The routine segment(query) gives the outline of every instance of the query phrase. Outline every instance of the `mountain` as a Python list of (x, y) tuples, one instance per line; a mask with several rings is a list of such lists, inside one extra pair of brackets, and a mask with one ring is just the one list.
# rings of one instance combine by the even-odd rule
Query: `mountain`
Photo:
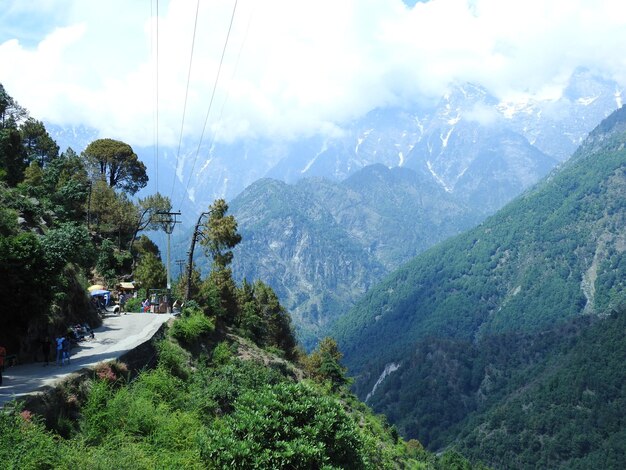
[(317, 335), (322, 328), (347, 310), (352, 303), (387, 273), (426, 248), (474, 223), (466, 208), (431, 180), (408, 169), (398, 168), (390, 169), (380, 164), (367, 167), (340, 183), (322, 179), (306, 179), (292, 185), (271, 179), (263, 179), (250, 186), (230, 203), (230, 210), (237, 220), (243, 240), (235, 250), (233, 273), (239, 279), (263, 278), (277, 293), (293, 316), (304, 338)]
[[(447, 93), (438, 101), (414, 103), (378, 108), (355, 120), (336, 124), (332, 132), (287, 139), (251, 137), (223, 143), (215, 133), (200, 143), (192, 139), (182, 139), (180, 149), (160, 144), (157, 165), (154, 147), (136, 147), (135, 151), (150, 169), (150, 182), (146, 192), (173, 195), (174, 206), (189, 214), (189, 223), (217, 197), (231, 199), (257, 180), (268, 176), (291, 184), (312, 176), (341, 181), (363, 168), (378, 162), (388, 167), (407, 167), (423, 173), (449, 192), (454, 191), (460, 198), (478, 205), (485, 214), (492, 212), (535, 182), (557, 163), (567, 159), (597, 122), (622, 105), (621, 89), (616, 82), (600, 77), (584, 69), (577, 69), (560, 92), (554, 96), (524, 95), (513, 98), (497, 99), (484, 88), (469, 83), (451, 84)], [(63, 151), (70, 146), (79, 154), (94, 138), (115, 136), (100, 136), (96, 130), (82, 126), (66, 128), (45, 123), (49, 131)]]
[[(202, 144), (183, 139), (181, 150), (160, 146), (158, 166), (153, 148), (135, 148), (136, 153), (148, 164), (150, 183), (138, 197), (157, 191), (172, 197), (174, 210), (181, 210), (182, 225), (172, 234), (172, 259), (185, 259), (192, 227), (198, 216), (215, 198), (223, 197), (238, 205), (235, 199), (242, 190), (260, 179), (267, 177), (297, 186), (306, 199), (312, 191), (324, 199), (317, 202), (332, 217), (314, 222), (334, 221), (333, 233), (343, 232), (343, 242), (331, 248), (320, 249), (306, 245), (313, 239), (319, 248), (336, 236), (332, 234), (324, 241), (307, 235), (308, 214), (293, 218), (294, 225), (301, 219), (306, 226), (293, 225), (293, 231), (259, 236), (247, 228), (248, 213), (239, 224), (245, 231), (238, 275), (245, 278), (264, 271), (303, 330), (316, 329), (341, 312), (374, 281), (435, 242), (490, 215), (565, 160), (595, 124), (610, 113), (622, 100), (617, 83), (600, 78), (585, 70), (577, 70), (561, 94), (549, 98), (525, 97), (503, 101), (478, 85), (454, 83), (439, 101), (375, 109), (356, 120), (338, 124), (332, 133), (287, 140), (252, 138), (226, 143), (215, 141)], [(397, 200), (385, 208), (386, 217), (371, 216), (380, 212), (388, 196), (382, 188), (363, 189), (354, 207), (349, 196), (337, 194), (329, 187), (344, 181), (355, 186), (375, 184), (374, 180), (360, 180), (360, 171), (376, 163), (392, 169), (412, 170), (419, 185), (437, 197), (427, 198), (414, 214), (399, 202), (400, 192), (395, 192)], [(78, 153), (95, 133), (91, 129), (55, 129), (51, 134), (60, 140), (61, 148), (71, 144)], [(422, 225), (422, 213), (436, 213), (453, 202), (454, 206), (467, 208), (459, 222), (439, 216)], [(271, 212), (278, 218), (272, 222), (268, 213), (255, 215), (269, 226), (279, 227), (294, 209), (287, 200), (283, 208), (277, 202)], [(316, 269), (302, 267), (300, 258), (288, 260), (296, 252), (285, 249), (279, 254), (272, 251), (269, 242), (308, 249), (307, 264)], [(254, 206), (265, 207), (251, 196), (264, 197), (258, 187), (244, 197)], [(156, 232), (151, 234), (165, 253), (165, 237)], [(430, 222), (442, 226), (428, 236)], [(348, 269), (340, 264), (349, 262), (355, 267)], [(369, 192), (376, 198), (368, 202), (366, 197)], [(368, 206), (372, 201), (379, 205), (373, 209)], [(344, 246), (350, 253), (338, 252)], [(354, 280), (340, 279), (345, 274)], [(255, 249), (243, 247), (249, 242)], [(357, 207), (366, 212), (356, 214)], [(298, 187), (301, 180), (310, 181)], [(462, 214), (453, 210), (451, 216)]]
[[(366, 294), (351, 311), (338, 320), (334, 329), (350, 371), (356, 376), (355, 389), (362, 398), (368, 397), (376, 412), (393, 408), (402, 410), (402, 431), (415, 438), (427, 416), (447, 423), (431, 438), (436, 445), (450, 443), (442, 437), (473, 408), (466, 404), (477, 397), (463, 394), (476, 385), (494, 380), (485, 364), (472, 365), (471, 350), (504, 335), (539, 335), (555, 328), (558, 335), (568, 322), (583, 316), (606, 315), (626, 301), (625, 227), (626, 213), (626, 108), (621, 108), (595, 128), (569, 161), (538, 184), (474, 229), (442, 243), (422, 254), (395, 272)], [(423, 387), (409, 370), (439, 357), (438, 377), (428, 374), (430, 387)], [(407, 412), (429, 402), (438, 403), (444, 402), (438, 412), (424, 414)], [(448, 346), (428, 350), (428, 344), (438, 341)], [(455, 416), (444, 418), (450, 409), (459, 411)], [(507, 354), (507, 347), (500, 347), (500, 354)]]
[(406, 166), (427, 173), (447, 191), (455, 195), (483, 214), (491, 214), (549, 172), (557, 164), (556, 160), (531, 145), (523, 135), (512, 130), (505, 119), (497, 113), (498, 101), (483, 88), (466, 84), (455, 88), (441, 100), (434, 115), (429, 121), (421, 137), (406, 158)]

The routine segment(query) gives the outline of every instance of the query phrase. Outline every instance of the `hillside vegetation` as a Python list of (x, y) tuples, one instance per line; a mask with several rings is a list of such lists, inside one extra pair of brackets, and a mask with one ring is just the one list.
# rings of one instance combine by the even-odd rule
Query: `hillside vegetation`
[[(355, 374), (355, 391), (378, 411), (386, 413), (404, 436), (418, 438), (433, 450), (460, 440), (462, 448), (501, 468), (570, 465), (596, 462), (603, 449), (612, 449), (613, 468), (624, 446), (619, 433), (624, 417), (613, 405), (621, 400), (621, 391), (606, 397), (593, 386), (579, 388), (579, 383), (596, 383), (599, 373), (621, 390), (619, 367), (623, 351), (615, 343), (625, 297), (626, 110), (622, 107), (596, 128), (571, 159), (553, 174), (473, 230), (445, 242), (417, 257), (369, 292), (358, 305), (336, 323), (335, 331), (351, 372)], [(589, 419), (578, 434), (570, 432), (582, 418), (576, 416), (582, 405)], [(597, 351), (583, 365), (575, 348)], [(614, 313), (619, 320), (590, 321)], [(386, 368), (388, 375), (371, 392)], [(602, 418), (608, 409), (612, 419)]]
[(395, 430), (347, 391), (335, 371), (342, 368), (321, 348), (304, 361), (304, 370), (284, 359), (285, 351), (276, 348), (265, 350), (240, 337), (215, 331), (212, 321), (199, 323), (197, 318), (211, 319), (194, 307), (173, 323), (167, 338), (158, 343), (158, 366), (133, 378), (123, 363), (101, 364), (87, 380), (65, 385), (60, 392), (62, 399), (56, 419), (46, 422), (18, 404), (0, 414), (0, 460), (9, 468), (118, 468), (122, 469), (183, 468), (372, 468), (406, 468), (427, 469), (472, 468), (467, 460), (454, 451), (438, 456), (426, 452), (418, 442), (401, 440)]

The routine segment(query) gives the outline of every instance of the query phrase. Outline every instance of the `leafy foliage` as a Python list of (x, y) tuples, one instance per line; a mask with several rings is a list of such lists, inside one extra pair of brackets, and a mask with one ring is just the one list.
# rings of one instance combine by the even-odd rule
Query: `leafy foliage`
[(95, 179), (103, 179), (112, 188), (117, 188), (132, 195), (142, 188), (146, 186), (148, 179), (145, 166), (138, 158), (131, 147), (126, 143), (112, 139), (105, 138), (94, 141), (88, 145), (83, 154)]
[(206, 316), (200, 308), (192, 306), (186, 306), (182, 312), (181, 318), (172, 325), (171, 331), (171, 335), (179, 341), (186, 344), (192, 344), (199, 339), (199, 337), (212, 331), (215, 326), (213, 320)]
[(142, 372), (133, 382), (127, 383), (107, 365), (101, 367), (88, 387), (80, 410), (78, 426), (66, 438), (46, 430), (37, 417), (26, 411), (0, 414), (0, 457), (7, 468), (64, 468), (70, 466), (101, 468), (112, 465), (119, 468), (367, 468), (375, 469), (412, 468), (432, 469), (470, 468), (468, 462), (457, 454), (438, 457), (426, 452), (414, 441), (410, 444), (404, 443), (385, 422), (372, 414), (364, 405), (348, 394), (340, 397), (311, 382), (295, 382), (278, 371), (256, 362), (237, 359), (233, 354), (236, 344), (221, 343), (215, 348), (212, 361), (194, 359), (168, 339), (160, 345), (159, 365), (154, 370)]
[(217, 199), (209, 208), (209, 217), (205, 224), (202, 232), (203, 236), (200, 243), (206, 248), (207, 252), (213, 260), (213, 266), (216, 271), (220, 271), (225, 269), (232, 262), (233, 254), (230, 250), (238, 244), (241, 240), (241, 235), (237, 233), (237, 223), (233, 215), (226, 216), (229, 207), (223, 199)]
[(304, 360), (305, 369), (313, 378), (319, 381), (329, 380), (335, 390), (349, 382), (346, 376), (348, 370), (341, 365), (342, 354), (339, 349), (335, 340), (329, 337), (321, 340), (316, 349)]

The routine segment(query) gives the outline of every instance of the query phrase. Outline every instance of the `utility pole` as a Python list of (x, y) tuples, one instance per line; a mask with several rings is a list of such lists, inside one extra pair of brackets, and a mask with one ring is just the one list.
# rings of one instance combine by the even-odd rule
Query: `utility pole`
[(175, 261), (179, 268), (179, 277), (182, 277), (183, 269), (185, 265), (185, 260), (183, 259), (177, 259)]
[(171, 288), (171, 279), (170, 256), (170, 236), (176, 224), (181, 222), (175, 218), (181, 214), (180, 212), (158, 211), (155, 214), (162, 226), (167, 235), (167, 259), (166, 263), (167, 271), (167, 288), (169, 292)]
[(187, 274), (185, 290), (184, 295), (184, 299), (185, 303), (189, 299), (191, 287), (191, 280), (193, 261), (193, 256), (196, 242), (199, 235), (199, 229), (202, 222), (203, 217), (209, 215), (209, 212), (202, 212), (199, 217), (195, 226), (192, 238), (190, 249), (188, 253)]

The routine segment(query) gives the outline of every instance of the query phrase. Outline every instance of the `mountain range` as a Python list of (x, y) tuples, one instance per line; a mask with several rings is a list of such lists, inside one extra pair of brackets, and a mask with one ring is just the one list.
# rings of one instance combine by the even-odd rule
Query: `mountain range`
[[(317, 335), (321, 327), (347, 310), (368, 287), (424, 249), (484, 219), (526, 189), (567, 158), (595, 124), (621, 104), (621, 92), (617, 84), (582, 69), (575, 71), (561, 95), (549, 98), (525, 97), (514, 100), (498, 100), (482, 87), (470, 84), (450, 84), (449, 92), (434, 102), (375, 109), (355, 121), (341, 124), (340, 131), (330, 136), (320, 134), (294, 140), (249, 139), (226, 144), (217, 142), (197, 148), (197, 143), (184, 140), (180, 150), (160, 146), (160, 165), (148, 165), (150, 182), (144, 193), (161, 192), (172, 197), (174, 209), (182, 211), (182, 226), (173, 233), (172, 259), (185, 259), (191, 230), (199, 214), (218, 196), (230, 199), (244, 237), (235, 260), (237, 277), (253, 279), (262, 273), (294, 315), (298, 329)], [(51, 125), (50, 132), (62, 149), (71, 146), (78, 152), (98, 135), (91, 129), (63, 129)], [(154, 148), (136, 148), (137, 152), (146, 163), (154, 161)], [(164, 252), (165, 237), (155, 232), (153, 236)], [(373, 170), (365, 168), (378, 164), (395, 171), (387, 174), (378, 166)], [(262, 199), (271, 195), (275, 199), (272, 208)], [(285, 223), (293, 225), (293, 230), (280, 230)], [(271, 185), (265, 178), (276, 180)]]

